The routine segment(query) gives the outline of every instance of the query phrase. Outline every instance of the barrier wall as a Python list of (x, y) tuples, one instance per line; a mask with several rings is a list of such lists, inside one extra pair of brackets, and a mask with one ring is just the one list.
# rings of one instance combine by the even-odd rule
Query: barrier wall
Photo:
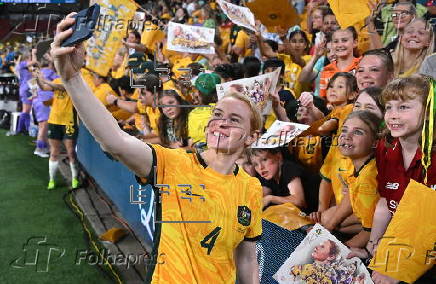
[(116, 206), (124, 218), (134, 230), (138, 236), (142, 237), (148, 249), (152, 247), (152, 234), (154, 229), (153, 214), (153, 191), (150, 186), (142, 187), (136, 182), (134, 174), (126, 167), (120, 163), (114, 160), (108, 155), (102, 151), (99, 145), (82, 123), (79, 129), (79, 134), (77, 146), (77, 153), (78, 159), (89, 175), (93, 177), (96, 182)]

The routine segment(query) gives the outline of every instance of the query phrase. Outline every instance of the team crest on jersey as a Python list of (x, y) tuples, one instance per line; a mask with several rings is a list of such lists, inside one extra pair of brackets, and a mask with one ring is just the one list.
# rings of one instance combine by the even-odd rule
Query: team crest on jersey
[(238, 206), (238, 223), (239, 223), (244, 226), (249, 226), (251, 222), (251, 210), (246, 206)]

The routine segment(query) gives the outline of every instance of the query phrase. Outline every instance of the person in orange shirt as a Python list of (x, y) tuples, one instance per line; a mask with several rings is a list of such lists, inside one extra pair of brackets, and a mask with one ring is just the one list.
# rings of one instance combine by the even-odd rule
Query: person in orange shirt
[(336, 55), (336, 60), (330, 64), (324, 67), (324, 69), (321, 74), (320, 87), (320, 96), (325, 98), (327, 94), (327, 89), (328, 83), (335, 73), (340, 72), (351, 72), (353, 75), (361, 58), (354, 57), (354, 51), (357, 47), (357, 33), (353, 27), (347, 27), (349, 28), (337, 30), (333, 33), (332, 40), (332, 45)]

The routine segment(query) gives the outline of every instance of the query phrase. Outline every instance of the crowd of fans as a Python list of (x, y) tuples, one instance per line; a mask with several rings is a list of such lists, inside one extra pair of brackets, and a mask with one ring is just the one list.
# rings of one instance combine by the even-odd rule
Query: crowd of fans
[[(156, 39), (161, 29), (130, 30), (114, 59), (110, 73), (104, 76), (83, 67), (82, 74), (94, 94), (111, 113), (125, 132), (138, 137), (146, 143), (202, 152), (206, 146), (205, 131), (217, 100), (216, 84), (260, 75), (281, 68), (280, 76), (275, 92), (269, 94), (273, 106), (271, 113), (263, 117), (265, 132), (276, 119), (312, 126), (287, 146), (271, 149), (248, 149), (237, 162), (249, 174), (259, 179), (263, 188), (263, 209), (290, 202), (332, 232), (338, 233), (355, 254), (367, 259), (373, 254), (391, 219), (411, 178), (430, 187), (436, 186), (436, 168), (434, 164), (425, 169), (422, 163), (421, 132), (426, 119), (425, 110), (431, 83), (436, 74), (434, 27), (429, 22), (435, 15), (435, 1), (393, 1), (389, 4), (378, 5), (369, 1), (371, 12), (363, 28), (341, 27), (326, 0), (293, 1), (297, 12), (301, 14), (302, 22), (296, 26), (267, 31), (260, 22), (256, 21), (257, 32), (236, 25), (229, 21), (214, 1), (176, 1), (147, 2), (146, 24), (163, 28), (170, 22), (215, 28), (215, 54), (209, 55), (177, 52), (167, 49), (166, 38)], [(19, 91), (22, 108), (16, 133), (27, 133), (31, 119), (37, 120), (38, 130), (35, 154), (41, 157), (49, 157), (49, 189), (55, 188), (55, 180), (62, 140), (67, 151), (73, 179), (72, 188), (80, 187), (74, 148), (78, 132), (78, 117), (55, 69), (49, 52), (37, 62), (35, 51), (25, 44), (4, 46), (0, 54), (3, 72), (13, 71), (19, 79)], [(396, 283), (387, 276), (373, 272), (375, 283)], [(191, 68), (188, 73), (179, 68)], [(231, 1), (242, 6), (242, 1)], [(436, 161), (432, 151), (431, 160)]]

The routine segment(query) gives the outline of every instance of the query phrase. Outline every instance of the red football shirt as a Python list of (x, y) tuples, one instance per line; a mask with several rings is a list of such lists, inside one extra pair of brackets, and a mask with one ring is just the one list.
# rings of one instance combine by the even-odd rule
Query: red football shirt
[[(422, 152), (420, 148), (418, 148), (412, 161), (408, 169), (405, 169), (403, 160), (401, 143), (396, 138), (393, 143), (393, 147), (387, 147), (384, 140), (379, 141), (377, 146), (376, 157), (378, 176), (377, 174), (378, 188), (381, 197), (386, 198), (388, 207), (391, 213), (395, 213), (397, 207), (410, 180), (413, 179), (420, 183), (424, 183), (424, 169), (421, 163)], [(432, 156), (432, 163), (428, 170), (427, 177), (427, 186), (436, 189), (436, 153), (434, 150)]]

